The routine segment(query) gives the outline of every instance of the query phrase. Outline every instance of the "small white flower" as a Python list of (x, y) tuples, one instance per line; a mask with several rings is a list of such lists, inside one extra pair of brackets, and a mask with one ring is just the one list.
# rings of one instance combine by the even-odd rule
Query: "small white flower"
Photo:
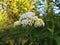
[(40, 27), (41, 25), (42, 24), (38, 21), (36, 21), (34, 25), (36, 27)]
[(36, 27), (45, 26), (45, 25), (42, 19), (38, 19), (35, 23), (34, 26)]
[(32, 17), (32, 19), (36, 21), (37, 19), (38, 21), (38, 17), (36, 16)]
[(24, 27), (25, 26), (28, 24), (28, 20), (24, 19), (26, 20), (22, 20), (21, 23)]
[(35, 16), (35, 13), (31, 12), (27, 12), (26, 15)]
[(20, 25), (20, 21), (16, 21), (15, 23), (14, 21), (14, 27)]
[(22, 20), (26, 18), (27, 18), (26, 14), (23, 14), (20, 18), (20, 20)]
[(37, 27), (40, 26), (38, 27), (43, 26), (45, 25), (42, 19), (39, 19), (38, 16), (35, 16), (35, 13), (31, 12), (28, 12), (24, 14), (20, 17), (19, 21), (20, 19), (22, 26), (28, 26), (26, 25), (32, 26), (33, 25)]
[(39, 19), (39, 20), (43, 27), (44, 25), (45, 27), (45, 24), (43, 20), (41, 19)]
[(31, 20), (28, 20), (28, 25), (32, 26), (32, 24), (35, 23)]

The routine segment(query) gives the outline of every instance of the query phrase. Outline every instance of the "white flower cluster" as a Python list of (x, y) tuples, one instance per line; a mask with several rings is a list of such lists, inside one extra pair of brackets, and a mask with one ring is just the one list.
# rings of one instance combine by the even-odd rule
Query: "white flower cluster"
[[(35, 13), (32, 12), (28, 12), (24, 14), (20, 17), (19, 21), (21, 25), (22, 23), (22, 26), (28, 26), (26, 25), (33, 26), (34, 25), (36, 27), (44, 26), (45, 25), (42, 19), (39, 19), (38, 16), (35, 16)], [(19, 24), (18, 22), (17, 24)], [(16, 23), (15, 24), (16, 26)]]

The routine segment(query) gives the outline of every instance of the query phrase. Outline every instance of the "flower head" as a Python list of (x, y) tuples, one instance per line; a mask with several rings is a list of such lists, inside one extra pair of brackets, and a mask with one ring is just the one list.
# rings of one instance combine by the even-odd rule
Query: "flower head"
[(21, 21), (22, 26), (27, 26), (27, 25), (31, 26), (35, 25), (33, 26), (37, 27), (40, 26), (38, 27), (43, 26), (45, 25), (42, 19), (39, 19), (38, 16), (35, 16), (35, 13), (31, 12), (29, 12), (22, 14), (22, 15), (19, 20)]
[(21, 22), (22, 26), (26, 26), (28, 24), (28, 20), (24, 19), (26, 20), (22, 20)]
[(45, 26), (45, 25), (42, 19), (38, 19), (35, 23), (34, 26), (36, 27)]

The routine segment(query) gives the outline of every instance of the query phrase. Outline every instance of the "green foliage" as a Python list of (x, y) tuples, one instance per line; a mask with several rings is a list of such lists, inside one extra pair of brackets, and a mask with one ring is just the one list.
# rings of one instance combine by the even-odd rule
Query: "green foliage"
[(8, 29), (6, 28), (11, 28), (11, 27), (13, 23), (12, 24), (13, 20), (8, 18), (8, 14), (2, 10), (0, 10), (0, 29), (4, 29), (2, 28)]
[[(55, 15), (51, 18), (50, 19), (51, 16), (48, 17), (50, 18), (44, 18), (46, 25), (45, 27), (38, 27), (36, 28), (33, 26), (22, 27), (21, 25), (19, 26), (14, 27), (16, 28), (4, 30), (0, 32), (0, 37), (2, 41), (2, 45), (5, 43), (6, 45), (9, 44), (10, 45), (11, 42), (11, 44), (12, 45), (11, 40), (12, 42), (12, 38), (14, 40), (13, 43), (14, 41), (13, 45), (15, 44), (20, 45), (24, 44), (23, 43), (23, 40), (25, 40), (24, 45), (30, 45), (28, 44), (35, 45), (59, 45), (60, 43), (59, 44), (60, 40), (59, 38), (60, 38), (59, 36), (60, 32), (59, 33), (60, 27), (59, 28), (60, 23), (59, 25), (60, 21), (59, 22), (60, 18), (59, 16), (55, 16)], [(5, 42), (8, 40), (8, 43)], [(55, 22), (57, 21), (57, 23)], [(9, 41), (10, 39), (11, 41)], [(47, 14), (47, 16), (48, 16), (48, 15)], [(58, 19), (59, 20), (57, 20), (57, 19)], [(52, 20), (53, 20), (53, 21), (52, 22)]]
[[(22, 44), (22, 42), (24, 39), (26, 39), (24, 45), (28, 45), (31, 44), (31, 45), (59, 45), (59, 37), (56, 37), (56, 36), (59, 36), (60, 32), (59, 32), (60, 28), (59, 25), (60, 25), (59, 23), (60, 23), (59, 19), (60, 19), (60, 17), (59, 16), (56, 16), (55, 15), (52, 18), (50, 14), (49, 18), (44, 18), (46, 24), (46, 26), (42, 28), (42, 27), (38, 27), (38, 28), (36, 28), (32, 26), (27, 26), (27, 27), (21, 27), (21, 25), (20, 26), (17, 26), (14, 28), (13, 29), (9, 29), (2, 32), (1, 32), (0, 36), (1, 35), (1, 37), (0, 37), (3, 41), (10, 40), (10, 39), (13, 39), (14, 40), (14, 43), (13, 44), (17, 44), (17, 45)], [(2, 38), (2, 36), (4, 37)], [(8, 44), (7, 42), (6, 44)], [(48, 15), (46, 16), (47, 17)], [(56, 21), (57, 21), (57, 24)], [(55, 21), (53, 22), (53, 21)], [(54, 27), (52, 28), (52, 27)], [(7, 37), (5, 38), (5, 37)], [(51, 17), (51, 18), (50, 18)], [(58, 20), (57, 19), (58, 19)], [(28, 39), (28, 40), (27, 39)], [(26, 41), (27, 40), (27, 41)], [(4, 43), (4, 42), (3, 42)]]
[[(26, 12), (34, 10), (33, 9), (33, 5), (34, 7), (35, 2), (31, 2), (28, 0), (7, 0), (5, 1), (7, 5), (7, 13), (9, 14), (9, 18), (13, 18), (14, 20), (18, 20), (20, 15), (21, 15)], [(12, 4), (13, 4), (13, 5), (12, 6)]]
[[(5, 14), (3, 12), (0, 11), (0, 27), (2, 25), (2, 27), (5, 27), (4, 29), (0, 29), (0, 45), (60, 45), (60, 16), (58, 16), (58, 14), (54, 14), (52, 8), (49, 7), (49, 6), (53, 6), (51, 4), (50, 5), (47, 5), (47, 7), (48, 9), (46, 9), (47, 15), (42, 16), (45, 23), (45, 27), (37, 27), (37, 28), (33, 26), (26, 26), (26, 27), (23, 27), (20, 25), (13, 28), (13, 27), (12, 28), (9, 28), (7, 29), (8, 25), (6, 25), (6, 24), (9, 24), (10, 23), (10, 19), (12, 20), (11, 18), (13, 18), (14, 20), (13, 23), (15, 20), (18, 20), (18, 17), (22, 14), (29, 11), (33, 11), (33, 12), (36, 12), (36, 14), (38, 14), (38, 12), (36, 11), (36, 8), (32, 9), (33, 3), (30, 2), (29, 0), (19, 0), (19, 1), (18, 0), (15, 0), (13, 1), (13, 0), (6, 0), (8, 7), (7, 7), (7, 13), (9, 13), (7, 14), (8, 15), (8, 17), (11, 17), (11, 18), (9, 18), (9, 19), (7, 18), (7, 16), (5, 16), (6, 15), (6, 13)], [(17, 12), (15, 12), (16, 10), (15, 9), (18, 9), (18, 11)], [(15, 5), (12, 5), (13, 3), (14, 2)], [(13, 8), (11, 9), (11, 7)], [(51, 9), (50, 11), (49, 9)], [(5, 24), (6, 26), (4, 26)], [(12, 1), (10, 2), (10, 1)], [(16, 2), (16, 1), (18, 1)], [(19, 3), (17, 4), (17, 3)], [(7, 23), (7, 22), (9, 22)], [(13, 15), (13, 16), (12, 16)], [(15, 16), (16, 15), (16, 16)], [(18, 16), (17, 15), (18, 15)], [(17, 17), (16, 16), (17, 16)], [(3, 18), (4, 17), (4, 18)], [(8, 20), (7, 19), (8, 19)], [(8, 21), (9, 20), (9, 21)], [(6, 29), (5, 28), (6, 28)]]
[(57, 43), (57, 45), (60, 45), (60, 37), (58, 36), (57, 35), (55, 39)]

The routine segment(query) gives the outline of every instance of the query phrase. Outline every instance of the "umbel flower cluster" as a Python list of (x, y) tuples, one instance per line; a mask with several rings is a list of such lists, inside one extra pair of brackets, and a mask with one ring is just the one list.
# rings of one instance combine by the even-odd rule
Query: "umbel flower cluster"
[(28, 12), (23, 14), (22, 15), (19, 19), (19, 21), (17, 21), (14, 23), (14, 27), (18, 25), (22, 25), (24, 27), (25, 26), (29, 26), (27, 25), (32, 26), (38, 27), (46, 25), (45, 24), (42, 19), (38, 18), (38, 16), (34, 15), (36, 14), (32, 12)]

